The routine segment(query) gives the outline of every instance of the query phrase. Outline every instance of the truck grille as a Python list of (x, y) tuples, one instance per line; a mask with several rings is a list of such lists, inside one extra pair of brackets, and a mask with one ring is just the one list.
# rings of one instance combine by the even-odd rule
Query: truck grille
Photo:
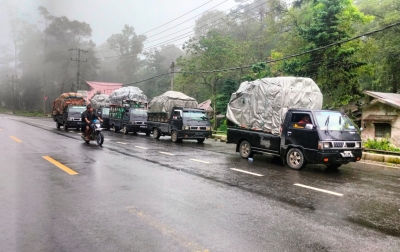
[(137, 125), (147, 125), (147, 122), (139, 121), (138, 121), (133, 122)]
[(206, 130), (206, 127), (204, 126), (190, 126), (190, 130)]
[(355, 142), (333, 142), (333, 147), (336, 148), (354, 148), (355, 146)]

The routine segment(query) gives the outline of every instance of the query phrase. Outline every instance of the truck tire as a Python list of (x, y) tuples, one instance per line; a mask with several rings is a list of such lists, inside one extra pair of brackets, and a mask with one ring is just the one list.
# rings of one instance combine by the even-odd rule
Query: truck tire
[(203, 143), (205, 140), (205, 138), (198, 138), (197, 141), (199, 143)]
[(330, 164), (326, 165), (328, 169), (335, 170), (339, 168), (342, 164)]
[(68, 131), (68, 129), (67, 122), (65, 122), (63, 123), (64, 127), (64, 130), (67, 131)]
[(253, 157), (254, 153), (253, 154), (252, 149), (250, 143), (247, 141), (245, 140), (241, 142), (239, 148), (239, 152), (242, 158), (246, 159), (250, 157), (250, 158)]
[(154, 128), (153, 131), (153, 138), (155, 139), (159, 139), (161, 134), (160, 135), (160, 130), (158, 128)]
[(60, 129), (61, 125), (58, 121), (56, 121), (56, 125), (57, 129)]
[(288, 166), (292, 169), (298, 170), (303, 169), (306, 163), (302, 151), (297, 148), (291, 148), (287, 153), (286, 158), (286, 162)]
[(176, 132), (175, 130), (171, 132), (171, 141), (175, 143), (179, 142), (178, 135), (177, 134), (177, 130)]
[(127, 135), (129, 133), (126, 125), (123, 125), (122, 129), (122, 133)]

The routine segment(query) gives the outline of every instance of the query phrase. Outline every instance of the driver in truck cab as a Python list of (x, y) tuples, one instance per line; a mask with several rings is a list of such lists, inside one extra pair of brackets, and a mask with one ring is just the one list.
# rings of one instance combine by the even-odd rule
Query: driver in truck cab
[(304, 115), (300, 121), (297, 123), (307, 124), (311, 124), (310, 119), (311, 118), (307, 115)]
[(99, 117), (94, 114), (92, 106), (89, 104), (88, 106), (87, 104), (87, 109), (86, 111), (82, 113), (82, 121), (86, 122), (85, 123), (85, 126), (82, 126), (82, 132), (86, 133), (85, 134), (85, 140), (89, 140), (90, 123), (95, 119), (97, 119), (101, 122), (103, 122), (103, 120)]

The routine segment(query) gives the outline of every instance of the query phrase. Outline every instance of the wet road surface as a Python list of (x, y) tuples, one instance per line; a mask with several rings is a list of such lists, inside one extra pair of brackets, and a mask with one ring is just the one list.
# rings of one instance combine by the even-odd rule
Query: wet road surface
[(57, 129), (51, 119), (26, 118), (0, 115), (0, 199), (2, 203), (0, 210), (0, 243), (3, 251), (400, 251), (400, 169), (378, 164), (356, 163), (343, 166), (337, 171), (331, 171), (320, 165), (310, 165), (300, 171), (291, 170), (269, 156), (256, 155), (253, 162), (241, 158), (234, 145), (208, 140), (202, 145), (190, 140), (175, 145), (168, 136), (156, 140), (143, 134), (131, 135), (104, 131), (105, 141), (102, 148), (94, 144), (87, 145), (81, 139), (78, 131)]

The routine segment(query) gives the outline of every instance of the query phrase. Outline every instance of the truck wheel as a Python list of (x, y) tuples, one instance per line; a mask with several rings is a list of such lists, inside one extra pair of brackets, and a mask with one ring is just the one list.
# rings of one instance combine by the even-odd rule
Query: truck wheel
[(159, 139), (160, 137), (160, 132), (158, 128), (154, 128), (153, 131), (153, 138), (155, 139)]
[(205, 140), (205, 138), (198, 138), (197, 141), (199, 143), (203, 143)]
[(67, 122), (65, 122), (63, 123), (64, 127), (64, 130), (67, 131), (68, 131), (68, 129)]
[(61, 125), (58, 121), (56, 121), (56, 125), (57, 129), (60, 129)]
[(305, 165), (306, 163), (304, 159), (304, 155), (303, 155), (302, 151), (296, 148), (291, 148), (287, 153), (286, 158), (286, 162), (290, 168), (298, 170), (302, 169)]
[(171, 132), (171, 141), (175, 143), (178, 142), (179, 142), (178, 135), (177, 134), (177, 130), (176, 132), (175, 130)]
[(329, 164), (327, 165), (326, 165), (328, 169), (336, 170), (337, 169), (342, 165), (340, 164)]
[(128, 130), (126, 125), (124, 125), (122, 129), (122, 133), (124, 134), (128, 134)]
[(239, 148), (239, 152), (241, 156), (241, 157), (246, 159), (250, 157), (253, 157), (254, 154), (251, 150), (251, 146), (249, 142), (245, 140), (241, 142)]

